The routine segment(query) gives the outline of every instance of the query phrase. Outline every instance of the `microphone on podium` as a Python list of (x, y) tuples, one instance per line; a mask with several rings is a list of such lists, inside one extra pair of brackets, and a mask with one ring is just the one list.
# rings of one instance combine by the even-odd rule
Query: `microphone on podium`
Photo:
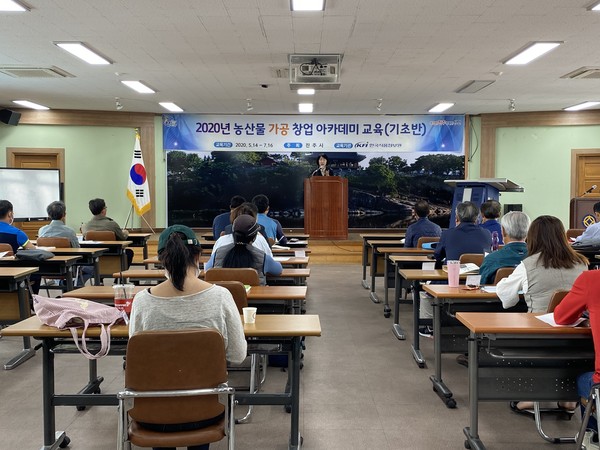
[(595, 185), (592, 185), (589, 189), (585, 191), (583, 195), (585, 195), (589, 193), (590, 193), (596, 189), (597, 189), (597, 185), (593, 184)]

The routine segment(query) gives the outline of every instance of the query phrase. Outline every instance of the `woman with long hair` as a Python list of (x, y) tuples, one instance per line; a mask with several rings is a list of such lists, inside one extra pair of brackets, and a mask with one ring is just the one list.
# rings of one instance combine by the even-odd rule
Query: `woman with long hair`
[(281, 263), (274, 260), (272, 256), (257, 248), (252, 245), (257, 236), (260, 227), (255, 218), (249, 215), (243, 214), (235, 219), (232, 229), (233, 238), (233, 242), (222, 246), (215, 250), (205, 267), (242, 268), (253, 268), (257, 270), (262, 285), (266, 285), (266, 274), (280, 275), (282, 271)]
[[(210, 284), (198, 278), (201, 248), (194, 232), (186, 226), (174, 225), (164, 230), (159, 237), (158, 248), (158, 259), (166, 270), (167, 280), (140, 292), (134, 297), (129, 327), (130, 336), (143, 330), (165, 330), (208, 327), (217, 329), (222, 335), (224, 339), (227, 360), (234, 363), (240, 363), (246, 358), (247, 349), (242, 322), (236, 305), (229, 291), (222, 287)], [(212, 425), (221, 419), (222, 415), (210, 419), (184, 424), (142, 424), (145, 428), (161, 432), (169, 432), (199, 429)], [(209, 444), (188, 447), (188, 450), (208, 450)], [(154, 450), (171, 450), (169, 447)]]

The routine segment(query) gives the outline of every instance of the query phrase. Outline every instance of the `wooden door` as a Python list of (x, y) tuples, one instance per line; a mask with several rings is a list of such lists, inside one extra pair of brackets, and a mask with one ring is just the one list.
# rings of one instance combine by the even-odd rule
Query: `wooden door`
[(56, 168), (60, 169), (60, 183), (64, 183), (65, 176), (64, 171), (64, 148), (18, 148), (8, 147), (6, 151), (7, 153), (7, 167), (22, 168), (32, 168), (47, 169)]
[(600, 149), (586, 149), (584, 150), (574, 150), (575, 154), (574, 168), (575, 172), (571, 185), (572, 187), (571, 198), (580, 197), (595, 184), (598, 187), (589, 193), (585, 194), (585, 197), (598, 197), (600, 200)]

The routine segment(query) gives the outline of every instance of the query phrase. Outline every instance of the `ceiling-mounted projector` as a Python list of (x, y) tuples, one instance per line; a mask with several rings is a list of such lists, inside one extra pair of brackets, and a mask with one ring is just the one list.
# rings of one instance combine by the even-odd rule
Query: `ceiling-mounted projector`
[(290, 54), (289, 59), (290, 89), (295, 90), (302, 88), (307, 87), (315, 89), (339, 89), (340, 85), (341, 54)]

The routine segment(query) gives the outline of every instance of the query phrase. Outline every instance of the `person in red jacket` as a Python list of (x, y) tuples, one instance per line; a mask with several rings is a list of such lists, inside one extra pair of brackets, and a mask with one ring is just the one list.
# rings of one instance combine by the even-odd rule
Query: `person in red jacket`
[[(584, 398), (588, 397), (593, 384), (600, 383), (600, 298), (598, 294), (600, 291), (600, 270), (590, 270), (582, 273), (575, 281), (570, 291), (554, 310), (554, 318), (556, 323), (564, 325), (574, 323), (582, 314), (586, 309), (589, 313), (589, 320), (593, 338), (595, 351), (595, 371), (583, 373), (578, 377), (577, 382), (578, 393), (580, 397)], [(589, 420), (588, 428), (597, 431), (597, 423), (593, 416)]]

